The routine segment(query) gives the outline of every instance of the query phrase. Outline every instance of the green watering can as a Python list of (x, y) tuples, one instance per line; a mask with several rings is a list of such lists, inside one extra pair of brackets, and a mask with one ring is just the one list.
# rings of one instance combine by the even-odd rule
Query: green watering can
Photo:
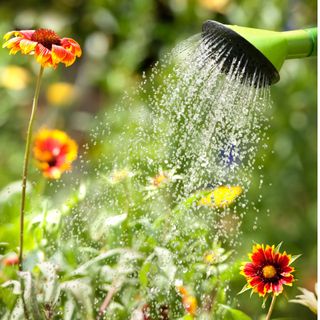
[[(215, 55), (223, 64), (222, 68), (225, 72), (229, 72), (235, 62), (239, 65), (236, 72), (242, 72), (243, 78), (253, 82), (256, 85), (272, 85), (280, 80), (279, 72), (283, 64), (286, 59), (302, 58), (310, 56), (315, 56), (317, 53), (317, 28), (279, 32), (273, 31), (250, 28), (233, 25), (224, 25), (215, 21), (209, 20), (203, 24), (202, 31), (202, 35), (209, 47), (213, 51), (217, 50), (217, 44), (219, 41), (219, 47), (224, 46), (225, 52), (229, 52), (224, 56)], [(262, 74), (263, 80), (261, 79)]]

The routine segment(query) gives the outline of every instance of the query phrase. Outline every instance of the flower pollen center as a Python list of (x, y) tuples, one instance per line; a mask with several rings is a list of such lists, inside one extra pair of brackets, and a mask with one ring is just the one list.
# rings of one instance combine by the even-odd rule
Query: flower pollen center
[(277, 273), (275, 267), (271, 265), (266, 265), (268, 266), (263, 267), (263, 275), (264, 277), (270, 279), (268, 278), (273, 278), (276, 274)]
[(59, 45), (61, 44), (61, 40), (59, 36), (53, 31), (49, 29), (38, 29), (33, 34), (32, 33), (31, 40), (37, 42), (41, 44), (48, 49), (51, 50), (53, 44), (55, 45)]

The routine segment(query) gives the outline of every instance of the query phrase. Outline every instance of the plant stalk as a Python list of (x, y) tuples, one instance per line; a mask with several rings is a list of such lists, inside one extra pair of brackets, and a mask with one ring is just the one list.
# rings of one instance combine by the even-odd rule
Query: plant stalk
[(27, 130), (27, 135), (25, 151), (24, 158), (23, 166), (22, 185), (21, 199), (20, 220), (20, 235), (19, 258), (19, 271), (23, 271), (23, 254), (24, 232), (24, 218), (25, 212), (26, 190), (27, 179), (28, 173), (28, 169), (30, 150), (32, 134), (32, 130), (36, 111), (38, 105), (38, 101), (40, 89), (41, 81), (44, 69), (43, 65), (41, 67), (38, 76), (36, 84), (35, 93), (34, 95), (32, 109)]
[(118, 288), (117, 287), (115, 283), (113, 283), (111, 287), (100, 308), (99, 311), (97, 318), (97, 320), (101, 319), (103, 316), (107, 308), (112, 300), (112, 299), (114, 295), (117, 291)]
[(266, 320), (270, 320), (271, 319), (271, 315), (273, 311), (276, 299), (276, 295), (274, 294), (269, 308), (268, 313), (266, 317)]

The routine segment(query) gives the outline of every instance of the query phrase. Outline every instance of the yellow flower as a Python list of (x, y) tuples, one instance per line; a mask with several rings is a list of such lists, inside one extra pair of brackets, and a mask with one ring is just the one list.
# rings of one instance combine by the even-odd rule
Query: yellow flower
[(47, 89), (46, 94), (48, 102), (52, 105), (57, 106), (63, 106), (71, 104), (74, 100), (76, 95), (76, 90), (75, 86), (69, 83), (65, 82), (56, 82), (58, 83), (51, 84)]
[(4, 87), (8, 89), (15, 90), (20, 90), (24, 89), (27, 85), (30, 79), (30, 78), (29, 74), (27, 70), (21, 67), (13, 65), (9, 65), (1, 70), (0, 74), (1, 74), (0, 78), (1, 84)]
[(218, 186), (211, 192), (206, 196), (200, 199), (198, 203), (199, 205), (204, 206), (222, 208), (227, 207), (233, 203), (242, 193), (244, 189), (240, 186)]
[(113, 170), (108, 180), (112, 184), (116, 184), (122, 182), (128, 178), (130, 178), (134, 176), (134, 173), (130, 171), (126, 168), (122, 169), (116, 170), (118, 169)]

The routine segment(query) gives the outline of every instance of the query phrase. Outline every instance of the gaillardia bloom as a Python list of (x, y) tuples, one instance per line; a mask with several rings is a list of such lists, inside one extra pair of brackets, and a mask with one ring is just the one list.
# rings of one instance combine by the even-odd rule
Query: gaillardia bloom
[(292, 257), (285, 252), (280, 253), (278, 247), (266, 245), (266, 246), (257, 244), (253, 247), (253, 251), (249, 255), (250, 262), (245, 263), (241, 268), (241, 274), (245, 276), (247, 284), (243, 290), (250, 289), (264, 297), (266, 294), (271, 293), (278, 295), (283, 292), (283, 285), (292, 286), (294, 279), (293, 275), (291, 274), (295, 269), (289, 265), (298, 257)]
[(38, 63), (39, 63), (44, 67), (51, 67), (56, 68), (60, 62), (68, 66), (72, 65), (77, 57), (80, 57), (82, 53), (80, 46), (76, 41), (70, 38), (61, 38), (53, 31), (49, 29), (40, 29), (36, 30), (32, 30), (10, 31), (4, 35), (5, 42), (2, 47), (10, 49), (10, 54), (16, 54), (19, 50), (23, 54), (34, 55)]
[(69, 137), (65, 132), (58, 130), (41, 129), (37, 134), (35, 138), (33, 150), (34, 156), (37, 162), (38, 166), (46, 178), (55, 179), (59, 179), (62, 173), (70, 169), (71, 168), (71, 164), (77, 157), (77, 150), (78, 148), (76, 142)]
[(190, 294), (189, 293), (185, 287), (181, 285), (178, 285), (177, 288), (182, 297), (182, 303), (184, 307), (188, 314), (192, 315), (192, 316), (196, 314), (197, 310), (197, 298)]

